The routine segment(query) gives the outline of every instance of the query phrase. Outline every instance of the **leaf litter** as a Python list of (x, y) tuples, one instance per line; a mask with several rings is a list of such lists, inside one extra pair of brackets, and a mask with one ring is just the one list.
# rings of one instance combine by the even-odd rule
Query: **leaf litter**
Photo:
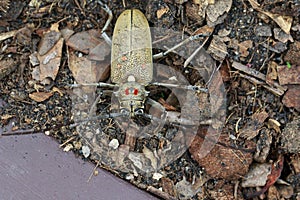
[[(199, 147), (203, 141), (205, 130), (194, 139), (188, 153), (178, 158), (175, 163), (152, 175), (152, 184), (139, 182), (139, 171), (146, 165), (153, 169), (157, 169), (159, 162), (155, 151), (146, 146), (141, 149), (142, 154), (130, 153), (127, 145), (119, 144), (123, 140), (119, 138), (101, 139), (100, 142), (110, 144), (110, 154), (120, 167), (129, 164), (128, 159), (132, 161), (133, 175), (130, 180), (136, 185), (166, 198), (193, 199), (207, 198), (220, 199), (242, 198), (260, 195), (265, 192), (266, 198), (295, 197), (300, 195), (289, 191), (297, 187), (299, 172), (298, 168), (299, 140), (297, 132), (299, 128), (299, 65), (299, 36), (297, 14), (273, 13), (264, 9), (265, 4), (259, 4), (256, 0), (242, 1), (211, 1), (201, 0), (195, 1), (170, 3), (162, 7), (153, 5), (149, 9), (156, 14), (155, 20), (161, 25), (173, 26), (181, 30), (180, 23), (175, 24), (173, 20), (167, 20), (174, 9), (182, 7), (192, 11), (182, 18), (182, 22), (190, 22), (186, 32), (194, 33), (206, 24), (210, 26), (209, 38), (206, 49), (215, 62), (222, 63), (222, 75), (226, 83), (229, 97), (227, 123), (217, 144), (205, 158), (200, 157)], [(61, 86), (72, 81), (71, 75), (61, 79), (60, 73), (66, 74), (65, 63), (69, 66), (70, 72), (77, 83), (91, 83), (108, 80), (109, 74), (109, 58), (110, 49), (102, 39), (99, 31), (95, 28), (80, 29), (78, 19), (70, 18), (66, 22), (59, 22), (63, 18), (54, 16), (51, 27), (34, 29), (19, 26), (17, 31), (2, 32), (0, 37), (3, 42), (1, 52), (16, 54), (16, 47), (25, 49), (32, 43), (35, 48), (31, 50), (30, 59), (31, 66), (26, 66), (22, 73), (27, 89), (23, 92), (11, 87), (14, 79), (21, 72), (17, 69), (18, 59), (12, 59), (1, 54), (0, 79), (9, 80), (8, 84), (1, 84), (1, 94), (12, 107), (16, 108), (12, 100), (36, 106), (33, 110), (37, 112), (46, 112), (48, 108), (42, 104), (34, 104), (45, 102), (56, 106), (60, 114), (54, 114), (52, 124), (64, 118), (63, 105), (57, 105), (52, 99), (66, 98), (68, 92)], [(65, 144), (64, 150), (81, 151), (84, 157), (95, 158), (88, 147), (75, 140), (71, 140)], [(52, 8), (50, 4), (41, 3), (29, 6), (34, 10), (29, 17), (45, 15)], [(206, 66), (202, 70), (212, 75), (215, 69), (202, 60), (211, 59), (202, 55), (201, 59), (197, 58), (198, 65), (192, 67)], [(1, 111), (2, 122), (20, 115), (15, 111), (9, 114)], [(78, 134), (70, 132), (58, 140), (67, 141)], [(282, 171), (285, 162), (290, 162), (293, 170)], [(217, 83), (220, 77), (212, 81), (215, 91), (222, 90)], [(165, 99), (160, 99), (164, 106), (176, 109), (173, 105), (168, 103)], [(280, 177), (289, 183), (291, 187), (279, 185)], [(243, 149), (232, 149), (231, 145), (238, 143), (242, 143)], [(218, 112), (221, 107), (216, 99), (216, 108), (210, 112)], [(265, 25), (252, 28), (256, 25), (252, 18)], [(267, 16), (279, 26), (274, 28), (269, 19), (262, 15)], [(138, 143), (127, 141), (133, 149)], [(294, 10), (298, 4), (288, 1)], [(26, 116), (26, 122), (38, 121)], [(10, 9), (6, 6), (1, 10), (9, 13)], [(14, 17), (23, 14), (11, 11)], [(161, 145), (167, 145), (168, 141), (160, 141)], [(234, 185), (233, 182), (242, 180), (241, 184)], [(242, 33), (246, 29), (252, 36)], [(106, 122), (107, 130), (113, 130), (110, 126)], [(248, 30), (242, 23), (251, 25)], [(259, 190), (251, 189), (258, 186), (263, 187)], [(256, 151), (245, 152), (243, 148)], [(115, 13), (119, 14), (122, 10), (116, 9)], [(271, 31), (258, 31), (262, 28)], [(115, 173), (120, 175), (116, 170), (110, 169)], [(174, 58), (166, 58), (168, 62)], [(31, 72), (34, 79), (29, 78)], [(90, 102), (96, 99), (92, 96)], [(84, 4), (81, 10), (86, 9)], [(63, 45), (66, 44), (66, 53)], [(291, 67), (286, 66), (288, 61)], [(92, 21), (89, 26), (93, 28)], [(205, 177), (202, 182), (200, 177)], [(53, 137), (59, 137), (53, 133)], [(186, 167), (180, 167), (184, 163)], [(169, 176), (175, 173), (179, 175)], [(62, 28), (58, 28), (59, 23)]]

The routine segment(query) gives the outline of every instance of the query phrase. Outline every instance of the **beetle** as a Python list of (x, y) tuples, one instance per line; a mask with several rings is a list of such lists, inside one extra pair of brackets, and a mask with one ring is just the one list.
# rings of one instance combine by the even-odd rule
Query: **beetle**
[[(198, 86), (186, 85), (185, 86), (173, 84), (155, 82), (151, 82), (153, 78), (153, 58), (158, 58), (164, 56), (175, 49), (188, 42), (204, 35), (200, 34), (188, 38), (167, 51), (153, 56), (152, 53), (152, 41), (150, 29), (148, 22), (144, 14), (139, 9), (130, 9), (123, 11), (117, 20), (114, 29), (112, 40), (112, 42), (105, 32), (112, 19), (112, 13), (106, 4), (99, 2), (103, 10), (104, 10), (110, 15), (102, 31), (102, 36), (107, 43), (111, 46), (111, 80), (113, 84), (104, 83), (80, 84), (73, 84), (73, 86), (94, 86), (118, 88), (113, 94), (118, 98), (119, 107), (121, 116), (129, 116), (133, 118), (139, 115), (146, 115), (144, 112), (145, 102), (149, 92), (144, 88), (148, 85), (162, 86), (172, 88), (180, 88), (195, 91), (202, 91), (207, 92), (207, 89)], [(109, 114), (111, 115), (101, 117), (106, 118), (120, 116), (116, 113)], [(157, 105), (159, 103), (149, 100), (148, 103)], [(149, 114), (148, 117), (153, 118)]]
[(134, 117), (136, 113), (143, 113), (145, 100), (148, 95), (148, 91), (146, 91), (145, 86), (151, 82), (153, 77), (152, 45), (150, 29), (146, 18), (141, 11), (135, 9), (125, 10), (118, 18), (114, 29), (111, 50), (111, 81), (119, 85), (118, 90), (114, 93), (119, 100), (120, 109), (122, 113), (130, 113), (130, 117)]

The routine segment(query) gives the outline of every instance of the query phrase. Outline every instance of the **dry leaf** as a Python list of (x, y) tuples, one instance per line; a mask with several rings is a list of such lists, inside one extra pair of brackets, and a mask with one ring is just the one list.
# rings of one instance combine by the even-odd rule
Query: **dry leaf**
[(292, 107), (299, 111), (300, 111), (300, 103), (299, 105), (300, 99), (300, 85), (288, 85), (288, 89), (284, 96), (282, 100), (283, 104), (288, 107)]
[(260, 8), (260, 4), (258, 4), (256, 0), (248, 0), (252, 7), (256, 10), (268, 16), (276, 22), (279, 26), (285, 33), (289, 34), (291, 27), (293, 19), (291, 16), (282, 16), (277, 14), (273, 14), (269, 12), (265, 11)]
[(165, 8), (162, 8), (158, 10), (157, 9), (156, 15), (157, 13), (157, 18), (160, 19), (163, 15), (169, 11), (169, 8), (167, 7), (163, 7)]
[(208, 53), (215, 59), (221, 62), (222, 62), (228, 53), (227, 50), (227, 46), (224, 41), (223, 38), (216, 35), (214, 35), (209, 47), (208, 48)]
[(225, 12), (229, 12), (230, 8), (231, 10), (232, 0), (216, 0), (214, 4), (211, 4), (207, 6), (206, 10), (207, 18), (212, 22), (216, 22), (220, 16), (224, 14)]
[(1, 120), (7, 120), (12, 118), (16, 116), (15, 115), (5, 114), (3, 115), (1, 115)]
[(242, 187), (252, 187), (263, 186), (266, 184), (268, 175), (271, 173), (271, 164), (265, 163), (261, 164), (253, 164), (250, 168), (248, 172), (245, 176), (241, 184)]
[(54, 94), (50, 92), (51, 93), (47, 92), (34, 92), (30, 94), (29, 93), (29, 97), (33, 100), (37, 102), (42, 102), (46, 100), (52, 96)]
[(266, 83), (272, 85), (273, 83), (277, 78), (277, 63), (273, 61), (270, 61), (268, 64), (268, 68), (266, 78)]
[(14, 31), (5, 32), (0, 34), (0, 41), (2, 41), (14, 36), (16, 35), (14, 34), (16, 34), (18, 30), (12, 30)]
[(38, 68), (39, 70), (39, 81), (43, 81), (45, 79), (49, 77), (53, 80), (55, 80), (57, 73), (58, 73), (61, 61), (62, 52), (63, 42), (64, 41), (63, 38), (60, 38), (56, 44), (54, 45), (52, 49), (45, 54), (43, 55), (38, 54), (38, 59), (40, 64)]
[(247, 40), (245, 41), (244, 41), (238, 44), (239, 48), (239, 53), (240, 53), (242, 57), (247, 57), (249, 54), (248, 49), (253, 47), (253, 43), (252, 40)]
[[(198, 132), (199, 135), (201, 134), (202, 136), (196, 136), (193, 141), (189, 148), (190, 153), (192, 154), (192, 158), (199, 163), (199, 165), (203, 167), (209, 176), (215, 178), (221, 178), (229, 180), (236, 180), (243, 176), (243, 175), (247, 173), (249, 167), (252, 162), (253, 157), (252, 153), (239, 150), (232, 149), (226, 146), (215, 144), (216, 145), (211, 144), (213, 147), (205, 157), (201, 156), (206, 149), (202, 148), (204, 141), (203, 137), (207, 136), (207, 134), (203, 134)], [(227, 134), (223, 134), (218, 138), (211, 138), (211, 140), (219, 140), (217, 141), (226, 145), (231, 143), (230, 142)], [(247, 139), (246, 144), (248, 149), (252, 149), (255, 144)]]
[(280, 85), (297, 84), (300, 84), (300, 66), (293, 66), (290, 68), (289, 68), (286, 66), (277, 66), (277, 69), (279, 81)]
[(239, 132), (239, 136), (248, 140), (252, 139), (252, 138), (256, 137), (264, 123), (265, 119), (269, 116), (267, 112), (263, 110), (264, 111), (257, 112), (255, 113), (251, 116), (251, 120), (248, 122), (246, 124)]
[(70, 37), (69, 40), (67, 40), (66, 44), (74, 50), (76, 50), (82, 52), (86, 54), (89, 54), (90, 50), (93, 49), (104, 40), (102, 39), (101, 38), (101, 34), (99, 31), (93, 30), (88, 30), (90, 31), (85, 31), (77, 33)]

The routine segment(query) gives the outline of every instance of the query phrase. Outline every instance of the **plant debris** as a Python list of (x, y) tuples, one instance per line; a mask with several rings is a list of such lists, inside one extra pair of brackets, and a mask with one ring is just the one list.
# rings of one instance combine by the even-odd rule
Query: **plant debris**
[[(113, 17), (103, 34), (103, 29), (109, 14), (93, 1), (15, 1), (2, 0), (0, 4), (0, 87), (1, 98), (0, 126), (6, 127), (12, 121), (15, 126), (2, 133), (0, 138), (18, 134), (44, 133), (56, 139), (63, 151), (73, 151), (78, 157), (95, 163), (96, 168), (100, 167), (137, 186), (164, 199), (299, 199), (300, 149), (299, 139), (300, 109), (300, 3), (294, 0), (259, 1), (255, 0), (198, 0), (182, 1), (160, 0), (144, 2), (139, 0), (105, 1), (112, 12)], [(145, 100), (145, 115), (131, 119), (122, 116), (114, 89), (122, 85), (111, 86), (110, 67), (111, 47), (104, 33), (112, 38), (117, 17), (125, 10), (133, 8), (140, 9), (152, 27), (153, 55), (168, 51), (167, 55), (154, 60), (153, 82), (179, 84), (178, 88), (149, 85), (145, 89), (150, 92)], [(209, 92), (183, 90), (187, 85), (205, 88)], [(129, 60), (126, 56), (120, 54), (120, 61)], [(104, 87), (97, 87), (93, 84), (101, 82)], [(185, 44), (175, 49), (171, 47), (181, 43)], [(97, 174), (95, 169), (91, 174)]]

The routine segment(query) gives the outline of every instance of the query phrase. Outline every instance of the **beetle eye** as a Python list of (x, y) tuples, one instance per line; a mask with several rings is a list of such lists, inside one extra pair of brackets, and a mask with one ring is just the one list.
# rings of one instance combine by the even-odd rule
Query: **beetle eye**
[(125, 91), (125, 95), (129, 95), (129, 88), (126, 88)]

